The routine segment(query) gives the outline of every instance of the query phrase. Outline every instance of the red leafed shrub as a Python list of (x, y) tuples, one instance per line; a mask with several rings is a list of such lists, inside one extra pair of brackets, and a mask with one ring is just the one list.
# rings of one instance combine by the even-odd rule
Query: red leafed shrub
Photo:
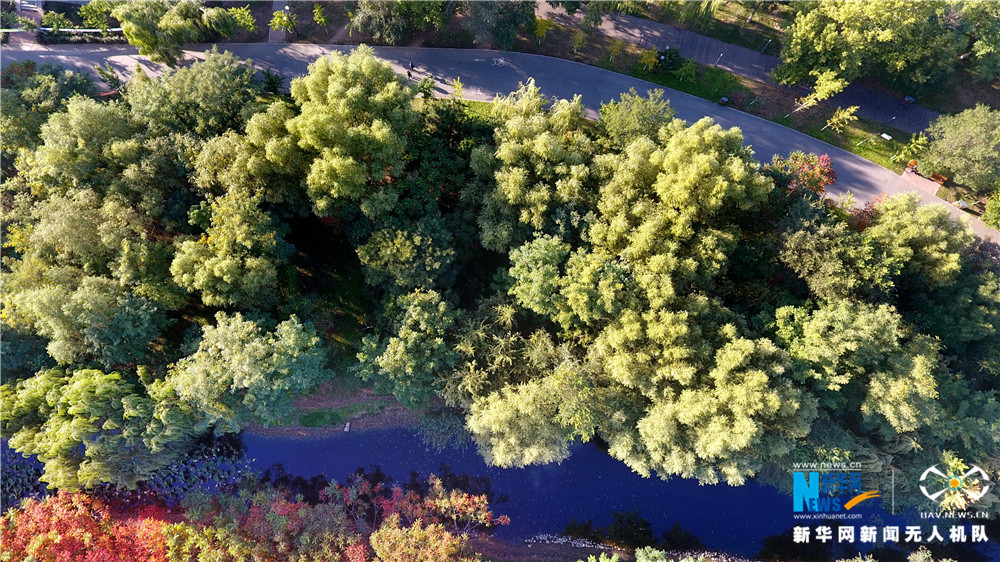
[(777, 185), (789, 191), (810, 191), (818, 195), (825, 194), (827, 186), (832, 185), (838, 180), (829, 156), (825, 154), (821, 155), (807, 154), (800, 151), (790, 153), (786, 159), (775, 154), (771, 163), (763, 167), (763, 171), (775, 180)]
[(20, 508), (9, 511), (0, 522), (0, 539), (4, 559), (17, 561), (30, 559), (55, 562), (71, 561), (96, 562), (167, 561), (167, 555), (163, 534), (165, 512), (157, 508), (146, 509), (135, 517), (126, 518), (116, 514), (103, 501), (82, 493), (61, 492), (40, 501), (28, 500)]
[(366, 546), (362, 543), (356, 543), (346, 547), (344, 555), (346, 562), (366, 562), (368, 559)]
[(881, 203), (885, 200), (887, 194), (880, 194), (871, 201), (859, 208), (852, 209), (850, 212), (850, 222), (857, 231), (863, 231), (872, 225), (877, 218), (880, 212), (879, 207)]
[(342, 501), (349, 519), (353, 522), (356, 531), (363, 534), (373, 532), (389, 517), (396, 515), (405, 526), (419, 520), (429, 523), (444, 523), (451, 530), (460, 532), (481, 531), (509, 523), (507, 516), (495, 517), (490, 510), (486, 495), (473, 495), (460, 490), (446, 489), (440, 479), (433, 475), (429, 477), (427, 491), (424, 495), (360, 475), (350, 480), (348, 484), (332, 486), (322, 493), (326, 501)]
[(15, 80), (22, 78), (29, 77), (36, 73), (36, 65), (35, 61), (20, 61), (11, 64), (5, 69), (0, 77), (0, 85), (4, 88), (11, 88), (14, 84)]
[(92, 494), (63, 492), (40, 501), (30, 500), (4, 516), (0, 525), (0, 550), (4, 561), (85, 562), (155, 562), (204, 558), (226, 562), (253, 560), (271, 562), (298, 559), (364, 562), (370, 559), (369, 542), (381, 560), (430, 560), (443, 561), (462, 560), (468, 555), (464, 533), (482, 531), (508, 522), (507, 517), (493, 517), (485, 495), (476, 495), (448, 488), (434, 475), (416, 490), (391, 485), (391, 480), (363, 474), (342, 485), (329, 486), (315, 503), (293, 500), (287, 491), (266, 487), (246, 489), (237, 494), (190, 494), (184, 501), (184, 515), (127, 496), (106, 498)]

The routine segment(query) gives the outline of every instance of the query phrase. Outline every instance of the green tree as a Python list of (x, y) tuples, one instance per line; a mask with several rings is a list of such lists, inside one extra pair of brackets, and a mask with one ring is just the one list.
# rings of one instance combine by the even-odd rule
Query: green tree
[(967, 224), (953, 219), (943, 205), (921, 205), (919, 196), (915, 193), (891, 196), (877, 206), (878, 214), (873, 225), (864, 231), (865, 236), (880, 245), (890, 259), (901, 265), (899, 279), (895, 282), (901, 291), (912, 290), (917, 286), (938, 287), (954, 282), (962, 269), (964, 253), (975, 240), (975, 236)]
[(362, 46), (346, 55), (336, 53), (319, 59), (310, 65), (309, 75), (292, 81), (292, 96), (301, 107), (300, 114), (287, 122), (288, 129), (298, 140), (299, 147), (308, 151), (312, 157), (307, 178), (308, 193), (318, 214), (330, 217), (338, 201), (360, 201), (362, 212), (369, 217), (377, 217), (390, 211), (397, 202), (398, 192), (390, 184), (402, 174), (407, 145), (406, 132), (418, 122), (418, 115), (413, 106), (415, 90), (404, 83), (388, 64), (375, 58), (370, 48)]
[(255, 93), (252, 87), (255, 71), (250, 65), (227, 52), (220, 54), (214, 49), (206, 53), (206, 58), (187, 67), (168, 71), (156, 80), (150, 80), (141, 73), (129, 83), (126, 89), (126, 99), (134, 114), (146, 124), (152, 134), (161, 135), (172, 132), (183, 133), (190, 132), (204, 138), (214, 137), (230, 129), (239, 130), (246, 110), (251, 106)]
[(0, 422), (4, 434), (10, 436), (10, 446), (24, 454), (36, 454), (46, 467), (42, 479), (54, 487), (64, 490), (87, 488), (106, 482), (125, 488), (132, 488), (159, 470), (183, 458), (186, 453), (186, 445), (199, 431), (196, 417), (175, 408), (168, 418), (162, 405), (168, 403), (156, 389), (117, 373), (106, 373), (90, 369), (68, 371), (49, 369), (14, 385), (5, 384), (0, 389)]
[(255, 22), (241, 9), (206, 8), (202, 3), (192, 0), (149, 0), (142, 2), (123, 2), (113, 5), (101, 6), (93, 11), (110, 7), (111, 16), (120, 21), (125, 37), (129, 44), (138, 48), (141, 55), (148, 56), (155, 62), (160, 62), (176, 67), (184, 45), (220, 36), (229, 37), (240, 27), (253, 32)]
[(591, 439), (601, 411), (600, 398), (591, 389), (588, 369), (575, 361), (570, 360), (556, 363), (553, 370), (546, 374), (516, 385), (506, 385), (499, 391), (479, 397), (471, 406), (466, 425), (472, 433), (480, 452), (489, 464), (505, 467), (521, 467), (531, 464), (546, 464), (563, 460), (570, 455), (569, 444), (576, 438)]
[(249, 423), (274, 424), (292, 412), (292, 398), (329, 376), (325, 367), (327, 359), (312, 323), (303, 323), (293, 316), (277, 325), (272, 331), (265, 332), (254, 322), (237, 313), (231, 316), (221, 312), (216, 315), (216, 326), (204, 326), (197, 352), (176, 362), (166, 379), (167, 385), (175, 390), (180, 399), (186, 401), (220, 432), (238, 432)]
[(313, 5), (313, 11), (314, 21), (316, 25), (323, 27), (329, 26), (329, 22), (324, 10), (324, 6), (318, 3)]
[(399, 515), (395, 514), (388, 518), (384, 524), (369, 537), (377, 560), (387, 562), (421, 562), (427, 560), (434, 560), (442, 562), (468, 562), (476, 559), (467, 545), (466, 535), (449, 533), (441, 524), (425, 524), (419, 519), (408, 527), (401, 527)]
[(502, 250), (519, 245), (528, 239), (532, 231), (564, 234), (569, 237), (583, 228), (585, 216), (589, 211), (594, 190), (594, 180), (589, 166), (594, 150), (593, 143), (584, 130), (583, 107), (581, 99), (555, 101), (549, 109), (543, 109), (548, 101), (530, 79), (517, 92), (497, 100), (493, 109), (495, 118), (504, 124), (495, 131), (496, 152), (491, 155), (482, 154), (473, 157), (485, 159), (482, 163), (472, 162), (481, 175), (491, 174), (495, 178), (496, 188), (487, 201), (480, 222), (484, 224), (483, 243), (489, 249)]
[(29, 332), (17, 330), (3, 322), (0, 326), (0, 360), (3, 364), (7, 382), (27, 378), (43, 368), (53, 366), (53, 362), (46, 351), (46, 340)]
[(121, 284), (130, 288), (133, 294), (151, 300), (166, 310), (175, 310), (187, 303), (187, 293), (174, 282), (170, 269), (174, 254), (174, 247), (167, 241), (150, 240), (143, 235), (137, 240), (122, 240), (119, 254), (112, 266), (112, 275)]
[(980, 79), (988, 82), (996, 79), (1000, 73), (1000, 6), (993, 2), (975, 1), (966, 1), (959, 3), (962, 27), (970, 41), (971, 52), (974, 56), (971, 67)]
[(645, 97), (638, 95), (634, 89), (622, 94), (618, 101), (613, 100), (602, 105), (600, 109), (600, 124), (615, 147), (621, 149), (634, 139), (640, 136), (655, 138), (660, 127), (672, 122), (674, 111), (663, 97), (665, 92), (661, 89), (649, 90)]
[(534, 33), (538, 40), (538, 44), (540, 47), (542, 42), (550, 31), (555, 28), (556, 25), (554, 21), (546, 19), (538, 19), (535, 23), (535, 29)]
[(88, 348), (102, 365), (111, 368), (127, 366), (147, 362), (150, 357), (149, 344), (159, 338), (167, 323), (167, 319), (162, 309), (154, 303), (145, 298), (132, 295), (126, 295), (118, 300), (113, 309), (102, 314), (97, 319), (88, 321), (83, 333)]
[(4, 177), (8, 175), (10, 165), (19, 149), (33, 149), (39, 144), (41, 127), (52, 114), (64, 109), (69, 99), (75, 95), (91, 95), (96, 89), (89, 74), (80, 74), (51, 65), (26, 61), (9, 65), (4, 71), (0, 79), (2, 102), (5, 109), (0, 117), (0, 147), (3, 151)]
[[(648, 472), (651, 467), (664, 476), (674, 474), (708, 483), (724, 480), (731, 484), (740, 484), (749, 476), (764, 468), (766, 459), (777, 459), (788, 453), (796, 441), (809, 434), (816, 412), (815, 398), (791, 384), (798, 374), (788, 355), (767, 340), (735, 339), (716, 351), (715, 364), (700, 384), (691, 385), (670, 399), (654, 401), (637, 426), (644, 453), (640, 459), (626, 457), (622, 459), (634, 469)], [(626, 436), (622, 435), (615, 442), (619, 451)]]
[(837, 1), (802, 4), (794, 21), (788, 31), (781, 54), (782, 62), (775, 75), (785, 84), (801, 83), (811, 76), (824, 83), (840, 80), (844, 86), (862, 75), (883, 78), (898, 86), (910, 89), (921, 89), (940, 82), (954, 71), (965, 37), (948, 23), (946, 2), (925, 2), (915, 5), (896, 0), (880, 0), (864, 3)]
[(462, 9), (466, 16), (463, 21), (464, 26), (472, 33), (476, 43), (483, 45), (491, 44), (495, 47), (501, 49), (507, 49), (511, 48), (521, 28), (527, 26), (530, 32), (535, 23), (535, 8), (534, 3), (521, 0), (512, 0), (501, 2), (487, 2), (467, 1), (463, 3)]
[(290, 208), (306, 211), (308, 207), (305, 178), (309, 162), (308, 155), (298, 148), (295, 137), (289, 133), (286, 123), (296, 115), (294, 109), (284, 102), (275, 102), (268, 106), (266, 111), (255, 114), (248, 122), (243, 135), (230, 131), (207, 141), (199, 153), (195, 165), (194, 184), (204, 192), (217, 195), (235, 191), (260, 194), (265, 202), (276, 204), (284, 204)]
[(372, 37), (377, 41), (394, 44), (407, 40), (413, 34), (433, 25), (437, 30), (441, 30), (448, 21), (446, 2), (439, 1), (411, 2), (400, 0), (381, 1), (369, 0), (361, 0), (358, 4), (356, 10), (351, 13), (351, 27)]
[(397, 298), (398, 320), (389, 338), (366, 336), (359, 354), (359, 374), (363, 379), (374, 381), (379, 388), (390, 391), (405, 405), (412, 407), (425, 405), (437, 391), (443, 388), (445, 377), (457, 363), (457, 355), (453, 349), (453, 333), (457, 315), (450, 304), (435, 291), (417, 290)]
[(1000, 195), (995, 195), (987, 201), (985, 213), (982, 218), (983, 222), (992, 228), (1000, 230)]
[(36, 221), (31, 232), (31, 248), (54, 265), (71, 266), (90, 274), (103, 274), (109, 271), (109, 267), (120, 249), (123, 241), (137, 238), (146, 225), (145, 217), (111, 201), (102, 201), (98, 194), (91, 190), (80, 190), (69, 196), (54, 196), (36, 204), (34, 209)]
[(78, 14), (82, 19), (85, 27), (101, 29), (103, 34), (107, 35), (107, 31), (110, 26), (109, 15), (114, 8), (123, 3), (121, 0), (94, 0), (84, 5), (80, 6)]
[(827, 128), (831, 128), (838, 133), (843, 131), (843, 129), (848, 124), (857, 120), (855, 113), (859, 108), (859, 106), (851, 106), (846, 109), (839, 107), (830, 118), (821, 130), (825, 130)]
[(927, 150), (928, 159), (937, 167), (943, 168), (946, 174), (950, 172), (955, 181), (966, 185), (980, 194), (990, 194), (1000, 189), (1000, 111), (978, 103), (975, 108), (968, 109), (955, 115), (943, 115), (934, 120), (926, 131), (931, 140)]
[(283, 31), (287, 33), (297, 33), (296, 26), (298, 19), (297, 14), (291, 13), (287, 10), (281, 11), (275, 11), (269, 24), (270, 29)]
[(69, 187), (80, 189), (93, 188), (96, 193), (104, 193), (106, 186), (114, 184), (123, 169), (112, 159), (113, 151), (139, 132), (140, 124), (134, 119), (125, 105), (116, 102), (102, 103), (95, 100), (77, 96), (69, 101), (64, 112), (53, 114), (41, 129), (42, 143), (32, 156), (31, 165), (23, 166), (20, 171), (30, 185), (37, 185), (44, 192), (50, 190), (63, 195)]
[(685, 2), (679, 3), (680, 7), (677, 16), (678, 23), (688, 24), (696, 29), (705, 26), (714, 19), (715, 15), (723, 3), (719, 0), (710, 0), (703, 2)]
[(53, 33), (58, 34), (63, 29), (73, 28), (73, 24), (66, 15), (60, 12), (52, 11), (46, 11), (42, 18), (42, 26), (51, 28)]
[(967, 259), (963, 265), (963, 269), (954, 283), (913, 295), (904, 314), (923, 333), (938, 337), (948, 352), (966, 362), (979, 363), (979, 368), (996, 373), (1000, 370), (1000, 298), (1000, 275), (976, 264), (973, 260)]
[(147, 358), (150, 342), (158, 338), (167, 321), (163, 312), (154, 302), (127, 293), (113, 280), (102, 277), (83, 277), (78, 286), (49, 284), (29, 290), (12, 292), (7, 302), (16, 304), (6, 305), (5, 315), (15, 315), (34, 332), (48, 339), (48, 353), (61, 364), (93, 358), (109, 368), (138, 363)]
[(455, 251), (450, 244), (452, 237), (447, 224), (430, 216), (406, 226), (397, 228), (386, 227), (375, 230), (366, 242), (357, 248), (358, 257), (366, 267), (365, 275), (368, 283), (375, 286), (392, 287), (407, 291), (417, 288), (431, 288), (438, 284), (448, 286), (454, 278), (455, 271), (453, 265), (456, 259)]
[(830, 409), (832, 417), (878, 429), (888, 439), (894, 434), (914, 431), (937, 415), (935, 401), (937, 394), (935, 371), (939, 360), (937, 345), (930, 337), (916, 334), (891, 307), (884, 305), (878, 307), (841, 300), (812, 311), (787, 307), (777, 311), (778, 337), (788, 348), (793, 357), (808, 362), (816, 379), (811, 383), (822, 406)]
[(898, 267), (874, 240), (852, 230), (846, 222), (828, 214), (819, 202), (802, 201), (792, 208), (786, 222), (788, 229), (783, 236), (780, 257), (783, 262), (806, 282), (813, 296), (825, 300), (837, 300), (861, 296), (886, 295), (894, 288), (893, 277), (898, 271)]
[(253, 195), (240, 191), (234, 191), (212, 200), (210, 205), (211, 225), (200, 239), (180, 241), (170, 269), (176, 283), (190, 291), (200, 291), (203, 303), (210, 306), (236, 305), (245, 307), (266, 306), (275, 302), (278, 285), (278, 269), (292, 251), (292, 246), (285, 241), (282, 226), (260, 207), (260, 195)]
[(630, 280), (629, 272), (616, 260), (597, 253), (590, 253), (579, 250), (570, 255), (570, 246), (555, 236), (542, 236), (510, 252), (512, 266), (509, 273), (513, 281), (509, 290), (522, 306), (552, 319), (567, 333), (582, 336), (586, 333), (585, 327), (606, 321), (621, 309), (617, 297), (625, 289)]
[(640, 136), (621, 153), (598, 158), (595, 166), (601, 179), (595, 220), (583, 239), (543, 237), (511, 253), (512, 293), (526, 306), (558, 323), (570, 337), (550, 364), (473, 403), (467, 423), (486, 458), (506, 466), (563, 459), (570, 441), (600, 435), (610, 446), (610, 453), (641, 473), (678, 474), (708, 482), (740, 482), (766, 465), (765, 458), (781, 458), (809, 431), (816, 411), (814, 397), (793, 385), (801, 371), (786, 353), (768, 341), (739, 337), (732, 313), (701, 291), (710, 291), (740, 237), (736, 219), (763, 204), (773, 189), (742, 142), (742, 135), (704, 120), (688, 128), (679, 120), (660, 128), (656, 140)]

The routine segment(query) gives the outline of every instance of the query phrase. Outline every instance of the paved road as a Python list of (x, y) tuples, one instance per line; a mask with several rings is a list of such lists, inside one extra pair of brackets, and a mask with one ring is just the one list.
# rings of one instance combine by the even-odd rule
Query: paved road
[[(430, 75), (439, 80), (438, 95), (447, 95), (451, 90), (442, 82), (460, 78), (467, 99), (488, 100), (516, 89), (520, 83), (533, 76), (538, 86), (549, 96), (567, 98), (580, 92), (590, 115), (595, 116), (600, 105), (635, 87), (639, 93), (658, 86), (640, 80), (571, 61), (536, 55), (483, 50), (376, 47), (376, 54), (392, 63), (402, 75), (411, 60), (416, 66), (415, 79)], [(834, 198), (851, 191), (859, 204), (870, 201), (880, 193), (892, 194), (917, 190), (925, 203), (942, 203), (933, 193), (902, 177), (865, 159), (778, 124), (680, 92), (668, 90), (667, 96), (678, 117), (692, 122), (708, 115), (725, 127), (739, 127), (761, 161), (769, 161), (773, 154), (784, 154), (796, 150), (830, 155), (840, 180), (829, 192)], [(108, 59), (115, 68), (126, 71), (139, 63), (153, 71), (155, 65), (136, 55), (136, 49), (126, 46), (57, 45), (3, 48), (2, 64), (26, 58), (89, 70)], [(350, 46), (330, 45), (254, 43), (224, 45), (238, 56), (251, 59), (261, 68), (269, 67), (289, 78), (306, 73), (308, 64), (328, 52), (350, 50)], [(974, 219), (968, 222), (978, 235), (1000, 242), (1000, 234)], [(187, 52), (193, 57), (202, 57), (206, 46), (198, 46)], [(954, 216), (968, 219), (967, 215), (954, 207), (947, 206)], [(503, 59), (503, 66), (495, 66), (496, 59)]]
[[(703, 64), (714, 65), (750, 79), (778, 85), (770, 80), (771, 72), (781, 61), (776, 57), (659, 22), (620, 13), (614, 12), (606, 14), (598, 30), (602, 34), (646, 47), (661, 50), (667, 47), (678, 49), (683, 56)], [(906, 105), (899, 99), (874, 89), (856, 84), (852, 84), (828, 101), (830, 105), (845, 107), (859, 105), (858, 115), (912, 133), (922, 131), (940, 114), (915, 104)], [(562, 7), (552, 7), (549, 3), (539, 2), (538, 16), (578, 28), (583, 16), (582, 11), (570, 17)], [(805, 87), (788, 88), (801, 96), (808, 92)]]
[[(704, 64), (717, 66), (741, 76), (783, 87), (769, 80), (771, 72), (781, 61), (776, 57), (659, 22), (615, 12), (606, 15), (597, 31), (607, 36), (649, 48), (660, 50), (668, 47), (678, 49), (683, 56)], [(908, 105), (893, 96), (865, 86), (853, 84), (827, 102), (834, 106), (859, 106), (858, 115), (912, 133), (922, 131), (940, 114), (915, 104)], [(554, 7), (544, 2), (538, 2), (537, 16), (578, 28), (583, 18), (582, 10), (570, 17), (562, 7)], [(805, 87), (789, 88), (798, 95), (805, 95), (808, 91)]]

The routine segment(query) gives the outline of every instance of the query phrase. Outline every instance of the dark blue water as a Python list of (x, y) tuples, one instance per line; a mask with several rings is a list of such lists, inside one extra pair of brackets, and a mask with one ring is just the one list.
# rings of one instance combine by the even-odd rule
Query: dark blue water
[[(571, 457), (559, 464), (505, 470), (487, 465), (473, 448), (430, 451), (415, 432), (399, 429), (344, 433), (322, 438), (298, 438), (243, 435), (252, 466), (262, 469), (280, 461), (291, 475), (310, 476), (321, 473), (330, 479), (342, 481), (359, 466), (380, 465), (385, 473), (405, 481), (412, 470), (425, 474), (436, 471), (444, 462), (455, 472), (490, 477), (495, 497), (507, 496), (507, 503), (493, 501), (494, 514), (511, 516), (511, 524), (496, 531), (504, 539), (523, 539), (539, 533), (560, 533), (571, 518), (580, 522), (592, 519), (596, 527), (612, 523), (611, 512), (637, 508), (645, 519), (650, 520), (657, 535), (677, 523), (699, 537), (707, 548), (751, 557), (759, 551), (765, 537), (781, 534), (796, 523), (792, 516), (792, 499), (773, 488), (752, 483), (734, 488), (728, 485), (700, 486), (696, 481), (676, 478), (667, 481), (640, 476), (590, 443), (575, 446)], [(851, 511), (861, 511), (865, 518), (850, 524), (905, 525), (903, 519), (883, 511), (876, 500), (870, 500)], [(798, 523), (815, 526), (819, 522)]]

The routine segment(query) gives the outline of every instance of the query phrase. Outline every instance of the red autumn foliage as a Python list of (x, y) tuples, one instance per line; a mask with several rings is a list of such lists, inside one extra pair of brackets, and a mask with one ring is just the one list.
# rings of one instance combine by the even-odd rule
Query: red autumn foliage
[(852, 209), (850, 212), (850, 221), (853, 227), (859, 232), (863, 231), (872, 225), (878, 217), (880, 212), (879, 207), (886, 198), (886, 194), (883, 193), (876, 196), (873, 201), (867, 203), (859, 208)]
[(779, 186), (791, 192), (805, 190), (820, 195), (826, 194), (826, 187), (837, 182), (837, 176), (829, 156), (825, 154), (821, 155), (809, 154), (797, 151), (783, 158), (778, 155), (773, 156), (771, 163), (763, 167), (764, 172), (771, 176)]
[(466, 554), (464, 533), (486, 530), (509, 521), (506, 517), (494, 517), (484, 496), (446, 489), (441, 480), (432, 475), (420, 493), (362, 475), (343, 485), (329, 486), (316, 504), (293, 500), (287, 492), (271, 488), (213, 497), (193, 495), (187, 499), (187, 512), (181, 515), (133, 495), (102, 497), (94, 494), (62, 492), (42, 500), (27, 500), (20, 509), (10, 510), (0, 523), (0, 540), (4, 560), (59, 562), (156, 562), (201, 555), (234, 562), (249, 556), (256, 560), (277, 562), (299, 557), (362, 562), (370, 558), (369, 540), (381, 531), (381, 548), (408, 554), (399, 560), (417, 559), (430, 551), (446, 560), (463, 560)]
[(51, 562), (77, 561), (86, 562), (129, 562), (139, 560), (154, 562), (168, 560), (163, 533), (167, 512), (161, 508), (148, 506), (131, 516), (116, 513), (104, 502), (87, 494), (61, 492), (57, 495), (40, 500), (27, 500), (21, 508), (9, 511), (0, 522), (0, 541), (5, 559), (17, 561), (29, 559)]
[(489, 529), (498, 525), (508, 524), (510, 519), (505, 516), (495, 517), (490, 510), (486, 495), (474, 495), (458, 490), (447, 490), (440, 479), (431, 474), (429, 478), (429, 491), (423, 496), (411, 490), (405, 491), (400, 487), (358, 478), (347, 486), (336, 485), (324, 492), (324, 497), (339, 496), (345, 506), (348, 515), (354, 520), (357, 532), (369, 532), (377, 528), (389, 517), (397, 514), (404, 525), (409, 525), (418, 520), (431, 524), (447, 524), (453, 531), (466, 532)]

